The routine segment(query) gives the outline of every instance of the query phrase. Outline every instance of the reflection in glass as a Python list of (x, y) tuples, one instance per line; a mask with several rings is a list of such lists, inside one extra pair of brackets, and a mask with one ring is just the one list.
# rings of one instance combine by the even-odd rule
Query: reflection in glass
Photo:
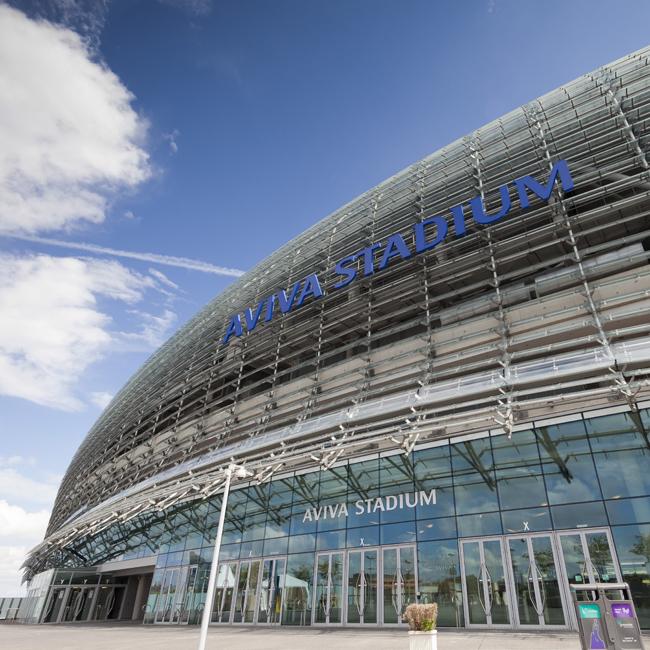
[(530, 539), (533, 552), (533, 564), (537, 578), (539, 594), (543, 610), (544, 622), (549, 625), (565, 625), (565, 620), (557, 571), (557, 568), (550, 537), (534, 537)]
[(484, 560), (487, 580), (486, 585), (488, 596), (488, 610), (490, 611), (493, 624), (505, 624), (509, 623), (509, 614), (505, 575), (502, 556), (501, 540), (491, 540), (483, 542)]
[(260, 576), (261, 561), (251, 561), (248, 573), (248, 579), (246, 587), (244, 610), (244, 616), (243, 621), (246, 623), (250, 623), (254, 622), (256, 598), (258, 591), (258, 583)]
[(534, 586), (535, 578), (530, 560), (527, 539), (525, 538), (509, 539), (509, 546), (514, 585), (515, 595), (520, 625), (539, 625), (539, 616), (536, 610), (539, 606), (536, 596)]
[(560, 537), (565, 569), (568, 580), (570, 584), (584, 584), (589, 582), (590, 578), (587, 567), (582, 541), (580, 534), (567, 534)]
[(314, 557), (312, 553), (307, 554), (290, 555), (287, 559), (284, 600), (284, 606), (282, 620), (282, 625), (310, 625), (311, 621), (312, 593), (311, 589), (313, 578)]
[(630, 585), (638, 618), (642, 628), (650, 628), (650, 524), (640, 525), (620, 526), (612, 528), (613, 535), (620, 564), (623, 574), (622, 579)]
[(398, 593), (401, 589), (401, 580), (397, 568), (397, 548), (383, 550), (383, 608), (384, 624), (397, 624), (399, 621)]
[(443, 627), (461, 627), (464, 623), (461, 582), (457, 540), (449, 540), (423, 543), (418, 544), (418, 589), (421, 595), (420, 602), (425, 603), (436, 602), (438, 606), (438, 626)]
[(464, 583), (469, 619), (470, 624), (487, 624), (487, 616), (486, 599), (484, 591), (484, 573), (480, 550), (480, 546), (478, 542), (463, 542)]
[(270, 559), (263, 562), (261, 581), (258, 600), (259, 605), (257, 622), (271, 624), (279, 623), (281, 619), (282, 598), (285, 580), (285, 559), (280, 559), (274, 560)]
[(215, 594), (211, 622), (226, 623), (230, 622), (230, 618), (234, 593), (237, 567), (237, 562), (223, 563), (218, 568), (215, 589)]
[(596, 533), (584, 533), (590, 562), (590, 568), (593, 573), (593, 578), (596, 582), (605, 583), (613, 583), (618, 582), (617, 575), (617, 571), (615, 567), (607, 535), (603, 532)]

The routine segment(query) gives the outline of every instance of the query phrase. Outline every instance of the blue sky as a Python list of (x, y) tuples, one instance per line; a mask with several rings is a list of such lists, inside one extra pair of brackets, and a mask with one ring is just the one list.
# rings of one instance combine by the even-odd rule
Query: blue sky
[(53, 246), (33, 238), (47, 238), (135, 252), (189, 258), (220, 267), (246, 270), (316, 221), (409, 164), (528, 101), (649, 42), (650, 5), (646, 1), (406, 0), (273, 0), (216, 2), (201, 0), (16, 0), (0, 7), (0, 279), (0, 557), (0, 596), (18, 590), (15, 571), (22, 553), (39, 539), (59, 480), (73, 454), (105, 403), (156, 348), (234, 277), (147, 261)]

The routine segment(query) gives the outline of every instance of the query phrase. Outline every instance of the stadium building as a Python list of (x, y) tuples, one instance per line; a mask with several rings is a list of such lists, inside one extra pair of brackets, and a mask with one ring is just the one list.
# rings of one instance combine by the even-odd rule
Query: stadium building
[(650, 628), (650, 215), (650, 48), (590, 73), (445, 147), (359, 197), (288, 243), (223, 292), (151, 357), (112, 401), (84, 440), (62, 481), (45, 540), (29, 554), (24, 566), (29, 596), (22, 605), (22, 619), (44, 623), (138, 618), (147, 624), (196, 624), (203, 610), (226, 467), (235, 462), (253, 474), (232, 484), (211, 619), (217, 625), (396, 626), (408, 602), (438, 602), (440, 627), (535, 629), (573, 629), (569, 584), (629, 581), (643, 627)]

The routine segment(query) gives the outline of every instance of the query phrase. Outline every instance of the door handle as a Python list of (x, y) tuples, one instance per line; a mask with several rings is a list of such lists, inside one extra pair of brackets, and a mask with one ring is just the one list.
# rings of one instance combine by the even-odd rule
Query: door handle
[(479, 571), (479, 577), (477, 577), (477, 595), (481, 606), (486, 616), (488, 615), (488, 610), (482, 594), (483, 588), (483, 584), (485, 580), (484, 575), (484, 565), (481, 563)]

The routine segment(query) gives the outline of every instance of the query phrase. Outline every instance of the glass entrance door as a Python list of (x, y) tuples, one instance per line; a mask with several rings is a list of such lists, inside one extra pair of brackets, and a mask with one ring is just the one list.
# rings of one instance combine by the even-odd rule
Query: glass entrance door
[(347, 599), (347, 623), (363, 625), (371, 624), (376, 625), (378, 621), (378, 549), (362, 549), (348, 552)]
[(172, 621), (180, 568), (170, 568), (165, 571), (163, 575), (159, 596), (156, 603), (156, 611), (154, 621), (156, 623), (170, 623)]
[(559, 576), (557, 557), (551, 535), (508, 537), (508, 551), (512, 581), (513, 610), (517, 617), (518, 625), (524, 627), (530, 626), (539, 628), (553, 626), (564, 627), (566, 623), (565, 616), (565, 605)]
[(313, 612), (313, 624), (342, 624), (343, 586), (343, 571), (344, 567), (343, 560), (344, 556), (343, 551), (317, 554), (315, 578)]
[(67, 622), (81, 621), (85, 621), (88, 617), (95, 592), (95, 587), (78, 586), (70, 588), (66, 605), (64, 612), (63, 620)]
[(462, 575), (464, 590), (465, 615), (468, 627), (477, 626), (511, 626), (509, 587), (506, 578), (504, 546), (501, 538), (490, 539), (461, 541)]
[(477, 626), (481, 627), (556, 628), (577, 627), (571, 604), (570, 585), (598, 582), (610, 583), (619, 582), (621, 578), (610, 534), (606, 529), (584, 530), (520, 535), (464, 540), (460, 541), (465, 615), (468, 627)]
[(222, 564), (218, 567), (211, 622), (216, 623), (230, 623), (233, 610), (234, 595), (235, 589), (238, 563), (236, 561)]
[(613, 545), (608, 530), (587, 530), (563, 532), (559, 535), (566, 573), (569, 584), (582, 584), (592, 582), (606, 583), (621, 582), (621, 577), (615, 557)]
[(279, 624), (281, 619), (286, 570), (286, 559), (267, 559), (263, 561), (262, 575), (259, 593), (257, 622), (267, 624)]
[(416, 557), (415, 546), (401, 546), (403, 547), (386, 548), (382, 549), (383, 625), (397, 625), (403, 623), (402, 616), (405, 608), (416, 600)]
[(255, 623), (255, 618), (257, 597), (260, 579), (261, 560), (248, 560), (240, 562), (235, 600), (233, 623)]

